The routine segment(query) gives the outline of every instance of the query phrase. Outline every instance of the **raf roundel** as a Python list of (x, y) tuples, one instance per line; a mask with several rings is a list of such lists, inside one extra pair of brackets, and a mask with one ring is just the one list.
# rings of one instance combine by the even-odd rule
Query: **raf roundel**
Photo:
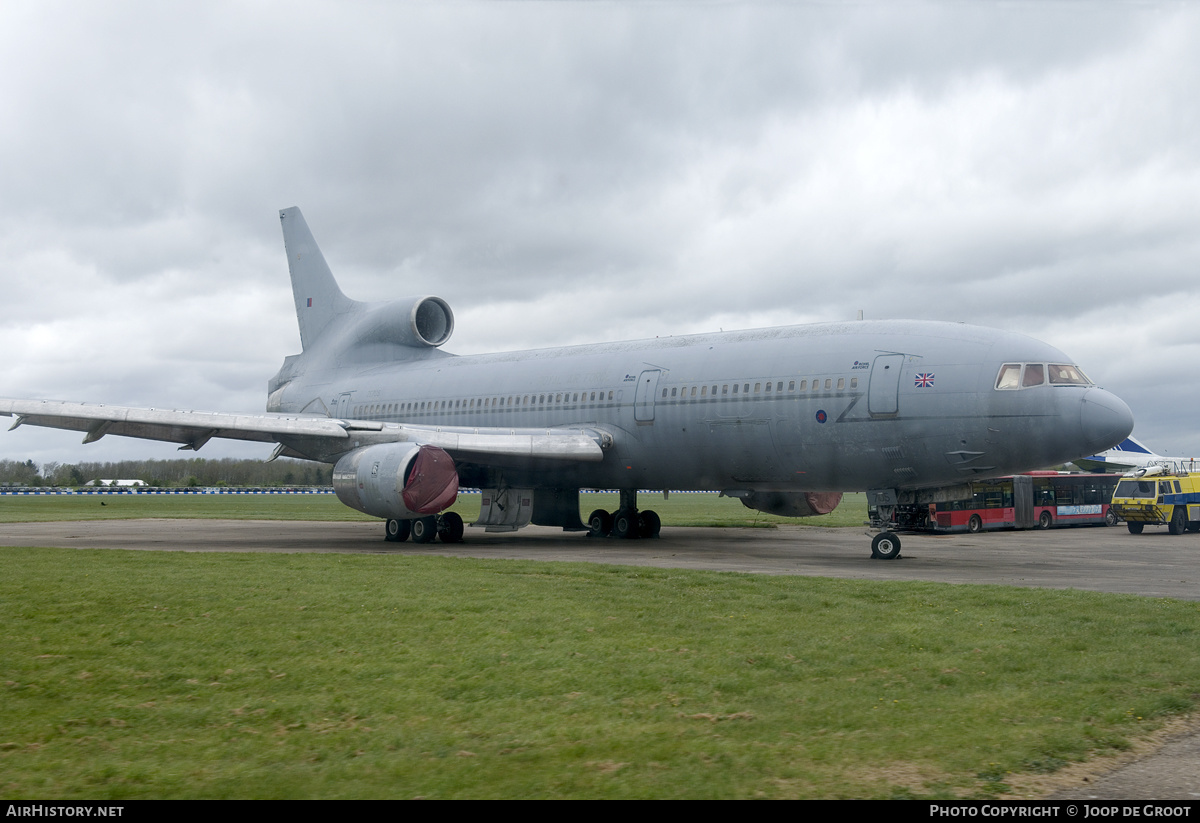
[(818, 423), (824, 424), (827, 420), (827, 413), (823, 410), (818, 410), (816, 413), (815, 418)]

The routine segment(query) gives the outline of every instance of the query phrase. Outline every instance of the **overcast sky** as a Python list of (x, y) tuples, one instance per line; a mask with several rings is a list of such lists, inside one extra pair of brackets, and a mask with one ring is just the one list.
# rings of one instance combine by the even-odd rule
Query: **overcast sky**
[[(347, 294), (365, 300), (435, 293), (453, 306), (457, 328), (447, 350), (470, 353), (868, 316), (963, 321), (1028, 333), (1059, 347), (1135, 410), (1137, 436), (1164, 454), (1200, 454), (1197, 396), (1200, 326), (1200, 5), (1179, 3), (361, 2), (6, 2), (0, 5), (0, 244), (2, 396), (234, 411), (262, 410), (267, 379), (300, 348), (277, 211), (299, 205)], [(0, 436), (0, 458), (67, 461), (178, 456), (171, 446), (110, 437), (84, 448), (78, 434), (25, 428)], [(266, 456), (270, 447), (211, 441), (198, 456)]]

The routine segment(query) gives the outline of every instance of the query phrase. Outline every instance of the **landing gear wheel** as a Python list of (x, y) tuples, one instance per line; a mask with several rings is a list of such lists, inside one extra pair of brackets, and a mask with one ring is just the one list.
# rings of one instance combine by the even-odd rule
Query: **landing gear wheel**
[(648, 510), (639, 513), (639, 533), (642, 538), (658, 538), (661, 528), (661, 519), (653, 510)]
[(1145, 524), (1140, 522), (1127, 522), (1128, 531), (1132, 534), (1140, 534), (1143, 532)]
[(1053, 523), (1053, 519), (1051, 513), (1048, 511), (1042, 511), (1039, 517), (1038, 528), (1042, 530), (1046, 530), (1050, 529)]
[(611, 533), (613, 525), (613, 518), (608, 512), (601, 509), (597, 509), (590, 514), (587, 523), (589, 527), (589, 537), (607, 537)]
[(461, 516), (453, 512), (448, 512), (437, 517), (437, 533), (443, 543), (459, 543), (463, 541), (464, 529), (464, 524)]
[(395, 519), (388, 519), (385, 524), (385, 540), (388, 542), (403, 542), (407, 540), (410, 533), (410, 521)]
[(875, 536), (872, 541), (872, 557), (878, 559), (885, 559), (889, 560), (898, 558), (900, 554), (901, 544), (898, 536), (893, 533), (884, 531)]
[(982, 531), (982, 523), (981, 518), (977, 515), (972, 515), (968, 523), (968, 531), (971, 533), (978, 533)]
[(436, 516), (429, 516), (411, 520), (411, 537), (414, 542), (422, 544), (427, 544), (433, 542), (437, 535), (437, 520)]
[(636, 538), (639, 533), (638, 516), (636, 511), (623, 509), (616, 512), (613, 518), (612, 535), (617, 538), (626, 539)]

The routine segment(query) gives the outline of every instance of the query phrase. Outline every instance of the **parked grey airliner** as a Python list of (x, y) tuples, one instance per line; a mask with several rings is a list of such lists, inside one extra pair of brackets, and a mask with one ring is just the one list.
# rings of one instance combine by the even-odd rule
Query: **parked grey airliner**
[[(784, 327), (459, 357), (442, 350), (455, 325), (448, 302), (429, 295), (375, 304), (350, 300), (341, 291), (298, 208), (280, 211), (302, 346), (268, 383), (267, 414), (237, 414), (134, 408), (60, 401), (0, 400), (0, 412), (22, 424), (85, 431), (84, 444), (111, 434), (160, 440), (197, 450), (214, 437), (277, 443), (274, 455), (332, 463), (335, 492), (346, 505), (385, 520), (387, 540), (462, 540), (463, 520), (447, 510), (461, 486), (483, 489), (479, 527), (509, 532), (531, 523), (625, 538), (658, 536), (660, 521), (653, 511), (638, 509), (637, 490), (711, 490), (739, 499), (748, 508), (793, 517), (828, 513), (847, 491), (867, 491), (875, 530), (873, 557), (897, 558), (901, 541), (888, 529), (895, 507), (956, 484), (1060, 464), (1117, 445), (1133, 430), (1132, 412), (1119, 398), (1097, 386), (1061, 351), (1027, 336), (950, 322), (866, 321)], [(580, 489), (618, 489), (619, 509), (580, 518)]]

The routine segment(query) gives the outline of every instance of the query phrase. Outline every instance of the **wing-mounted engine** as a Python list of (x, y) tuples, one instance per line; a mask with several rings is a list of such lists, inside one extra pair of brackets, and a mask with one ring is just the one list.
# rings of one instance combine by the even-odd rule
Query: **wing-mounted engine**
[(452, 459), (447, 452), (434, 446), (420, 446), (409, 443), (387, 443), (358, 449), (342, 457), (334, 467), (333, 484), (338, 497), (345, 505), (373, 516), (390, 519), (410, 519), (443, 511), (455, 501), (460, 481)]
[(741, 497), (742, 504), (748, 508), (776, 515), (791, 517), (802, 517), (822, 515), (832, 512), (841, 502), (842, 492), (808, 492), (794, 493), (772, 492), (754, 492), (747, 496)]

